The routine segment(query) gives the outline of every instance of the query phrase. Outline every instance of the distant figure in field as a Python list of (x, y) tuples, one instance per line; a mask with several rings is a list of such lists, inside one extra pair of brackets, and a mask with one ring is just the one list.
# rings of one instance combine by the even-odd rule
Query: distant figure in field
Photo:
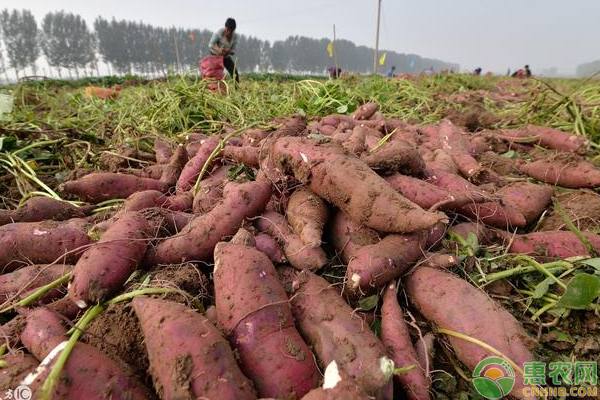
[(389, 78), (393, 78), (395, 76), (395, 72), (396, 68), (394, 65), (386, 72), (385, 76)]
[(532, 75), (532, 73), (529, 67), (529, 65), (525, 65), (525, 67), (516, 71), (511, 75), (512, 77), (521, 78), (530, 78)]
[(228, 18), (225, 23), (225, 27), (218, 30), (213, 34), (209, 43), (209, 48), (212, 55), (217, 56), (222, 56), (225, 69), (226, 69), (231, 77), (236, 79), (234, 80), (239, 83), (239, 79), (233, 58), (231, 56), (235, 55), (237, 42), (237, 34), (235, 33), (236, 27), (236, 21), (232, 18)]
[(327, 69), (327, 70), (331, 79), (336, 79), (341, 76), (342, 70), (338, 66), (337, 70), (335, 66), (332, 66)]
[(482, 69), (483, 68), (479, 67), (475, 69), (474, 70), (473, 74), (477, 76), (480, 76), (482, 71)]

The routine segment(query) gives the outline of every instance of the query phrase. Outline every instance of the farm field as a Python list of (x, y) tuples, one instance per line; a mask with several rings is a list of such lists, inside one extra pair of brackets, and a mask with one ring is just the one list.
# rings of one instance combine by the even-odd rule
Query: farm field
[[(0, 95), (12, 98), (12, 111), (0, 115), (0, 326), (1, 332), (0, 393), (26, 384), (35, 399), (100, 398), (109, 392), (114, 399), (272, 398), (297, 399), (484, 399), (481, 391), (527, 399), (526, 388), (597, 388), (597, 381), (569, 373), (560, 383), (530, 379), (533, 366), (596, 362), (600, 357), (600, 85), (599, 79), (525, 79), (448, 74), (392, 78), (351, 76), (334, 80), (286, 75), (244, 74), (238, 87), (225, 82), (219, 91), (196, 76), (174, 76), (153, 80), (133, 76), (96, 78), (75, 81), (31, 80), (0, 87)], [(498, 374), (514, 383), (508, 388), (476, 365), (492, 355), (504, 361)], [(118, 88), (105, 99), (91, 87)]]

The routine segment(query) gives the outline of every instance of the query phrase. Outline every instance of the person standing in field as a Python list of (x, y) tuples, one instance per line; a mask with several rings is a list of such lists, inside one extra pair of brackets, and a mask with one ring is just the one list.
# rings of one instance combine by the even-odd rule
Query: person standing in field
[(394, 65), (386, 72), (385, 76), (389, 78), (393, 78), (395, 75), (395, 71), (396, 67)]
[(218, 30), (213, 34), (209, 43), (209, 48), (212, 55), (217, 56), (222, 56), (225, 68), (231, 77), (235, 79), (236, 83), (239, 82), (239, 79), (234, 60), (231, 56), (235, 55), (237, 42), (237, 34), (235, 33), (236, 25), (236, 21), (232, 18), (228, 18), (225, 23), (225, 27)]

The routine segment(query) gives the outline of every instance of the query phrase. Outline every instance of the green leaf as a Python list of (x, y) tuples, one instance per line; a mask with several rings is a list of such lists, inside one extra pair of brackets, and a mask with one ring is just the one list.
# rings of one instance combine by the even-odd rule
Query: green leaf
[(468, 232), (467, 239), (466, 237), (466, 242), (473, 251), (475, 253), (477, 253), (479, 248), (478, 240), (476, 235), (472, 232)]
[(348, 105), (346, 104), (340, 106), (336, 108), (337, 113), (342, 114), (344, 114), (348, 112)]
[(17, 138), (12, 136), (1, 136), (0, 139), (0, 151), (6, 151), (12, 148), (13, 148), (17, 141)]
[(574, 276), (569, 282), (565, 292), (555, 306), (574, 309), (585, 309), (589, 307), (592, 302), (600, 295), (600, 279), (593, 275), (585, 273), (581, 273)]
[(600, 272), (600, 258), (589, 258), (591, 259), (586, 259), (579, 262), (582, 264), (584, 264), (592, 267), (598, 271)]
[(501, 154), (501, 156), (507, 158), (511, 159), (516, 158), (517, 154), (514, 150), (510, 150), (505, 153)]
[(538, 299), (545, 295), (548, 291), (550, 286), (556, 282), (550, 277), (548, 277), (541, 282), (535, 286), (534, 291), (533, 298)]
[(377, 306), (379, 300), (378, 295), (373, 295), (359, 300), (358, 304), (359, 308), (363, 311), (369, 311), (373, 309)]

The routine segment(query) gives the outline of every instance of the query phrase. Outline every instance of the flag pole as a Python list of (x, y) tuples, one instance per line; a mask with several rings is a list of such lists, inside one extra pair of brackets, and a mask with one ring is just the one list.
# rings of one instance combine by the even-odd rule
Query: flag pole
[(333, 25), (333, 34), (332, 51), (334, 60), (335, 74), (337, 77), (338, 65), (339, 65), (338, 56), (336, 48), (336, 28), (334, 23)]
[(376, 38), (375, 49), (373, 67), (373, 74), (377, 74), (378, 64), (379, 39), (380, 23), (381, 0), (377, 0), (378, 4), (377, 9), (377, 17), (376, 34)]

